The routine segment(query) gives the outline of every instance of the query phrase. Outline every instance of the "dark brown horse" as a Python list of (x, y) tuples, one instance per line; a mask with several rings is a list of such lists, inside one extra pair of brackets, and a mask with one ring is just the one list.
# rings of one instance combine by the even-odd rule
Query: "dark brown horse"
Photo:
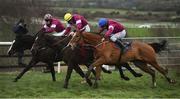
[[(56, 53), (52, 48), (47, 48), (43, 47), (45, 48), (41, 48), (41, 51), (37, 53), (32, 53), (32, 57), (29, 63), (23, 70), (14, 80), (14, 82), (17, 82), (24, 74), (25, 73), (34, 66), (38, 63), (41, 62), (48, 64), (48, 68), (49, 66), (51, 73), (53, 82), (54, 81), (56, 81), (54, 67), (53, 68), (54, 57)], [(34, 42), (36, 35), (34, 36), (27, 37), (30, 39), (25, 39), (28, 41), (26, 42), (31, 42), (31, 43), (27, 43), (22, 46), (21, 46), (14, 44), (13, 45), (10, 51), (9, 50), (9, 54), (13, 54), (16, 50), (17, 49), (20, 47), (23, 47), (26, 49), (28, 49), (32, 48), (32, 46)], [(40, 30), (37, 34), (42, 32), (44, 30)], [(23, 46), (27, 46), (28, 47), (25, 47)], [(47, 55), (48, 53), (48, 57)]]
[[(96, 79), (94, 85), (96, 88), (98, 79), (99, 81), (101, 70), (100, 66), (104, 64), (111, 65), (124, 64), (122, 63), (132, 62), (138, 67), (145, 72), (151, 75), (152, 77), (152, 83), (154, 88), (156, 85), (155, 72), (151, 67), (147, 66), (147, 64), (151, 65), (153, 67), (162, 74), (163, 74), (169, 83), (174, 83), (175, 81), (169, 78), (168, 75), (168, 71), (161, 67), (159, 65), (157, 62), (155, 49), (156, 49), (155, 47), (145, 43), (138, 41), (133, 41), (126, 52), (122, 54), (119, 48), (116, 47), (114, 43), (108, 40), (108, 41), (103, 42), (100, 44), (96, 46), (95, 45), (96, 50), (94, 54), (95, 54), (95, 59), (93, 63), (90, 67), (89, 70), (90, 70), (94, 67), (96, 67)], [(100, 37), (97, 35), (92, 33), (88, 33), (84, 32), (85, 33), (80, 33), (76, 32), (71, 40), (69, 44), (70, 46), (71, 44), (72, 48), (78, 43), (87, 42), (85, 43), (90, 43), (94, 41), (96, 41), (97, 37)], [(88, 70), (87, 76), (89, 76), (90, 72)], [(157, 46), (160, 47), (162, 46)]]

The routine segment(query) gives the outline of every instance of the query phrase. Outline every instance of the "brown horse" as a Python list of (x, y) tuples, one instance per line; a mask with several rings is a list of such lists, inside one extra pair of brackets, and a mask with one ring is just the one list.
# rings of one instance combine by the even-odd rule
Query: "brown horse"
[[(133, 41), (126, 52), (122, 54), (119, 48), (116, 47), (114, 43), (108, 40), (108, 41), (103, 42), (94, 47), (96, 48), (96, 50), (94, 54), (95, 55), (95, 59), (91, 66), (90, 65), (87, 75), (88, 77), (90, 73), (89, 70), (90, 70), (94, 67), (92, 66), (96, 67), (96, 79), (94, 85), (94, 87), (97, 87), (97, 81), (99, 80), (100, 76), (101, 70), (100, 66), (104, 64), (111, 65), (123, 64), (129, 62), (133, 62), (135, 66), (139, 67), (140, 69), (149, 74), (152, 76), (152, 83), (154, 88), (156, 85), (155, 72), (151, 67), (147, 66), (147, 64), (151, 65), (153, 67), (162, 74), (163, 74), (166, 79), (167, 79), (169, 83), (174, 83), (175, 81), (169, 78), (168, 75), (168, 70), (161, 67), (159, 65), (157, 62), (156, 55), (156, 47), (152, 46), (154, 44), (148, 44), (138, 41)], [(76, 32), (71, 40), (68, 45), (71, 45), (72, 49), (77, 43), (87, 42), (85, 43), (93, 44), (91, 43), (97, 41), (96, 39), (100, 38), (99, 37), (98, 35), (92, 33), (88, 33), (84, 32), (85, 33), (80, 33)], [(157, 46), (160, 47), (162, 46)]]

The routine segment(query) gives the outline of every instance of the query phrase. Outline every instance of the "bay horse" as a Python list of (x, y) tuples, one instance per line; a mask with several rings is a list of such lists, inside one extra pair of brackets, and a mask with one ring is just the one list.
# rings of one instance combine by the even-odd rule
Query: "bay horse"
[[(78, 42), (78, 45), (84, 46), (89, 45), (93, 48), (94, 45), (95, 46), (101, 43), (101, 39), (103, 38), (102, 36), (96, 33), (93, 34), (97, 34), (95, 35), (91, 35), (92, 33), (86, 33), (86, 35), (79, 35), (79, 33), (78, 33), (75, 35), (74, 36), (73, 40), (72, 38), (68, 45), (66, 46), (69, 46), (69, 44), (73, 47), (71, 48), (74, 48), (74, 45), (77, 45), (73, 43)], [(138, 73), (133, 70), (129, 65), (128, 63), (125, 63), (121, 64), (116, 64), (115, 66), (118, 68), (121, 78), (125, 80), (129, 80), (129, 79), (128, 77), (124, 75), (122, 68), (122, 66), (124, 67), (132, 73), (134, 77), (140, 77), (143, 75), (140, 73)], [(89, 40), (87, 40), (85, 39), (89, 37), (93, 39)], [(93, 46), (91, 46), (92, 44)], [(117, 65), (119, 66), (116, 66)]]
[[(125, 53), (121, 53), (120, 49), (115, 46), (115, 43), (114, 43), (109, 40), (107, 40), (95, 46), (96, 52), (95, 50), (94, 56), (95, 54), (95, 59), (91, 66), (89, 68), (87, 75), (88, 77), (90, 74), (89, 70), (90, 71), (93, 67), (96, 67), (96, 78), (94, 83), (94, 87), (97, 88), (98, 86), (98, 81), (100, 78), (101, 68), (98, 68), (102, 65), (105, 64), (110, 65), (114, 65), (121, 64), (129, 62), (133, 62), (135, 66), (139, 67), (140, 69), (149, 74), (152, 76), (152, 86), (154, 87), (156, 86), (155, 71), (150, 67), (146, 65), (148, 64), (153, 67), (162, 74), (166, 78), (169, 83), (175, 83), (175, 80), (174, 80), (169, 77), (168, 76), (168, 70), (161, 67), (159, 65), (156, 58), (156, 52), (161, 51), (156, 49), (163, 49), (160, 43), (159, 46), (151, 46), (155, 44), (149, 44), (138, 41), (133, 41), (130, 45), (128, 49)], [(73, 48), (79, 43), (85, 42), (90, 44), (95, 41), (96, 41), (97, 37), (99, 37), (99, 36), (93, 33), (89, 33), (85, 32), (82, 33), (76, 32), (71, 40), (68, 45), (70, 45), (72, 49)], [(161, 48), (156, 48), (159, 47)]]

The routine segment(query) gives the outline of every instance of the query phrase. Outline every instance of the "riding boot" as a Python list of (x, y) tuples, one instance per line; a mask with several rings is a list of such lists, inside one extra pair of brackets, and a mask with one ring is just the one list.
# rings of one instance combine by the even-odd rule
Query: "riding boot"
[(114, 42), (118, 45), (119, 45), (120, 49), (121, 47), (121, 52), (124, 53), (125, 52), (125, 48), (126, 48), (124, 44), (123, 44), (121, 40), (119, 40), (119, 39)]

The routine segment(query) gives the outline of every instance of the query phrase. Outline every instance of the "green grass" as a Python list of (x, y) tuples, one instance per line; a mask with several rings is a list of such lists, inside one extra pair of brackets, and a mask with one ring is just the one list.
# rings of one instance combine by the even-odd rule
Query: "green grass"
[[(118, 72), (114, 72), (111, 74), (105, 74), (103, 73), (102, 79), (99, 83), (99, 87), (98, 89), (94, 89), (90, 87), (86, 84), (82, 84), (79, 82), (83, 79), (82, 78), (74, 72), (73, 73), (70, 81), (69, 88), (70, 89), (66, 89), (62, 88), (64, 79), (65, 78), (65, 74), (64, 72), (56, 75), (57, 79), (57, 81), (52, 83), (51, 79), (51, 75), (49, 74), (44, 74), (40, 72), (30, 71), (21, 79), (17, 83), (13, 82), (12, 81), (18, 73), (19, 72), (4, 73), (0, 73), (0, 97), (7, 98), (30, 98), (28, 97), (35, 98), (54, 98), (56, 97), (61, 98), (59, 97), (68, 98), (118, 98), (127, 97), (125, 98), (135, 97), (148, 98), (146, 97), (157, 98), (163, 98), (161, 97), (167, 98), (171, 97), (176, 98), (180, 98), (180, 83), (178, 82), (176, 84), (172, 85), (167, 82), (162, 76), (157, 73), (157, 88), (152, 89), (151, 86), (151, 80), (150, 76), (144, 73), (143, 74), (144, 76), (140, 78), (136, 78), (127, 72), (125, 73), (132, 79), (129, 81), (125, 81), (119, 78), (119, 74)], [(179, 82), (180, 78), (176, 72), (171, 72), (170, 70), (172, 78), (173, 77)]]

